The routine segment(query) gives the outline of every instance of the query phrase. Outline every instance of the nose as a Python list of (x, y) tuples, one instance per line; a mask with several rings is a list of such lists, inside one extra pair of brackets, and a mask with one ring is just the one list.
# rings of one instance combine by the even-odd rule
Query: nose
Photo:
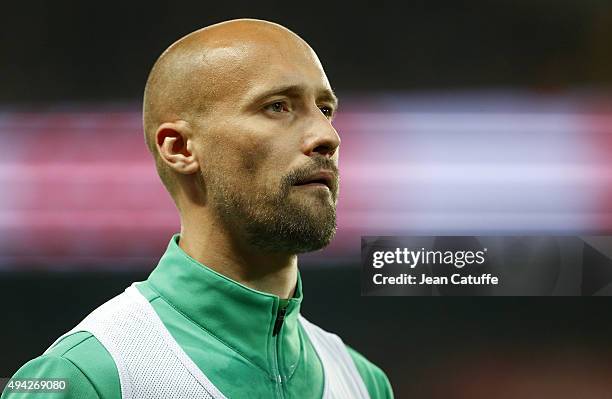
[(316, 154), (331, 158), (336, 153), (341, 141), (336, 129), (332, 125), (330, 119), (324, 115), (318, 107), (314, 107), (309, 119), (312, 120), (307, 130), (308, 132), (305, 139), (303, 151), (306, 156), (311, 156)]

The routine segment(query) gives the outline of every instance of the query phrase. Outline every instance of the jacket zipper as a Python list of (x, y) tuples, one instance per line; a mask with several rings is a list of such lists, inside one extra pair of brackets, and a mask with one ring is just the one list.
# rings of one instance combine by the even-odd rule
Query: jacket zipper
[(272, 333), (273, 345), (272, 345), (274, 353), (272, 357), (273, 363), (273, 369), (277, 391), (277, 398), (283, 399), (284, 397), (282, 383), (283, 385), (282, 377), (280, 373), (279, 366), (279, 334), (283, 324), (287, 308), (287, 305), (281, 307), (279, 305)]
[(283, 324), (285, 313), (286, 315), (286, 310), (287, 306), (280, 308), (278, 312), (277, 311), (277, 316), (275, 322), (272, 335), (274, 336), (278, 335), (279, 332)]

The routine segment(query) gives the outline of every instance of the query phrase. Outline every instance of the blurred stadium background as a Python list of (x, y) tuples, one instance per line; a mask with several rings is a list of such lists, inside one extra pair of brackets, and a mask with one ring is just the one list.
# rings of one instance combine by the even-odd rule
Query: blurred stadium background
[(610, 234), (612, 223), (612, 3), (601, 1), (479, 1), (463, 2), (410, 2), (400, 7), (382, 2), (351, 3), (159, 2), (153, 4), (56, 2), (17, 2), (6, 4), (0, 32), (0, 298), (2, 305), (0, 376), (10, 376), (21, 364), (41, 353), (55, 338), (132, 281), (145, 279), (179, 225), (175, 210), (158, 179), (142, 137), (140, 99), (148, 71), (161, 51), (177, 38), (200, 27), (230, 18), (250, 17), (274, 20), (299, 33), (317, 52), (342, 103), (336, 125), (342, 137), (341, 182), (338, 237), (328, 249), (302, 257), (306, 315), (338, 334), (388, 372), (398, 398), (600, 398), (612, 395), (610, 300), (590, 298), (360, 298), (359, 273), (360, 235), (427, 234)]

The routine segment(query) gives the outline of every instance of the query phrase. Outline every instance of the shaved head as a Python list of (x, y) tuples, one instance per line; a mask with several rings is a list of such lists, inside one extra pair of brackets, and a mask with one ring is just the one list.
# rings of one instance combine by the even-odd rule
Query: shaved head
[(294, 33), (278, 24), (259, 20), (241, 19), (216, 24), (191, 33), (171, 45), (154, 64), (145, 88), (143, 114), (146, 144), (155, 158), (158, 173), (179, 209), (182, 225), (189, 224), (198, 229), (211, 226), (237, 237), (236, 241), (258, 250), (294, 254), (320, 248), (330, 242), (335, 232), (335, 211), (338, 188), (337, 164), (340, 139), (332, 124), (337, 102), (319, 59), (307, 43)]
[(173, 174), (159, 158), (155, 135), (157, 129), (163, 122), (181, 120), (197, 123), (202, 121), (213, 108), (215, 104), (232, 93), (231, 89), (240, 90), (247, 88), (254, 72), (252, 66), (255, 54), (264, 55), (269, 52), (274, 52), (281, 56), (296, 50), (312, 54), (316, 62), (320, 64), (314, 52), (304, 40), (288, 29), (275, 23), (253, 19), (237, 19), (216, 24), (195, 31), (181, 38), (164, 51), (155, 63), (148, 77), (144, 92), (143, 119), (146, 145), (156, 160), (157, 169), (162, 181), (173, 197), (175, 181)]

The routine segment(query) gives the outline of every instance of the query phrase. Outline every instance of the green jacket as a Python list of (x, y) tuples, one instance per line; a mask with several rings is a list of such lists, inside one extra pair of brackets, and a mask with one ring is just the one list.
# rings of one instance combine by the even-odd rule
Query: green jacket
[[(270, 399), (275, 398), (295, 399), (321, 398), (323, 389), (323, 369), (314, 349), (297, 318), (303, 298), (301, 278), (299, 274), (294, 297), (283, 301), (277, 296), (253, 290), (218, 273), (189, 257), (178, 245), (179, 235), (175, 234), (171, 239), (167, 250), (147, 280), (136, 286), (149, 301), (175, 340), (217, 388), (228, 398)], [(88, 332), (78, 332), (64, 338), (46, 354), (32, 360), (19, 369), (13, 378), (67, 378), (69, 387), (62, 393), (43, 393), (29, 394), (4, 391), (0, 399), (35, 398), (121, 399), (120, 386), (117, 369), (110, 355), (98, 340)], [(394, 398), (388, 378), (382, 370), (349, 347), (349, 352), (372, 398)], [(281, 308), (286, 308), (281, 326), (277, 320)], [(278, 334), (273, 334), (276, 323)]]

